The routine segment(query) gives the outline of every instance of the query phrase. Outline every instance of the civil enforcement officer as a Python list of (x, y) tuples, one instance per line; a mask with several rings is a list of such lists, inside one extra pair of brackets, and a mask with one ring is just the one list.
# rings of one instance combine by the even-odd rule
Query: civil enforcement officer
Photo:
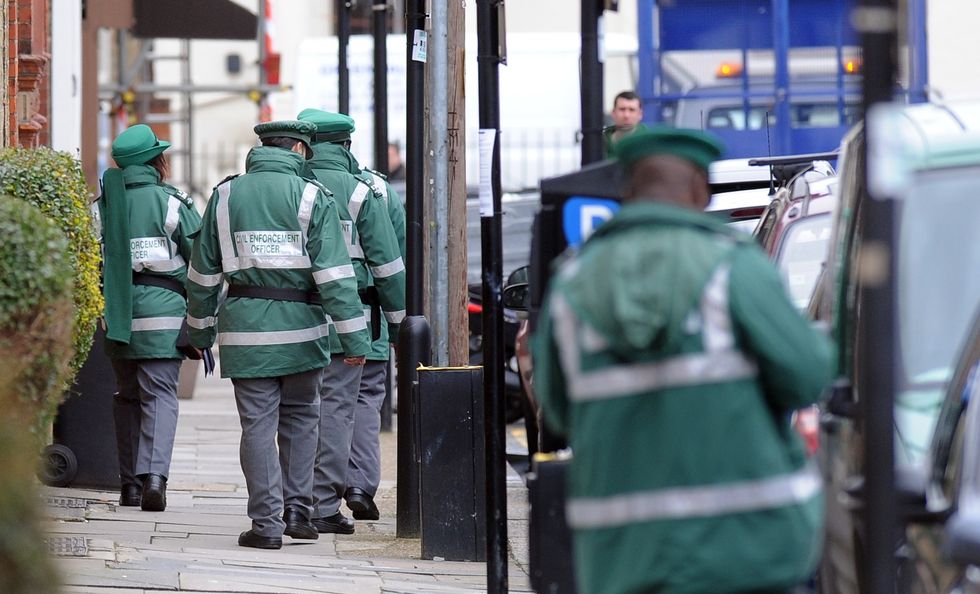
[[(373, 344), (362, 374), (355, 413), (353, 436), (347, 479), (348, 486), (345, 497), (348, 506), (353, 512), (354, 519), (369, 520), (379, 520), (380, 513), (374, 499), (380, 484), (381, 464), (380, 436), (381, 420), (381, 409), (386, 396), (388, 364), (391, 343), (397, 342), (397, 334), (388, 331), (388, 325), (382, 325), (382, 334)], [(366, 175), (386, 204), (389, 217), (398, 240), (400, 253), (404, 261), (406, 253), (405, 209), (400, 197), (384, 175), (376, 171), (361, 167), (355, 158), (352, 162), (352, 173)], [(387, 322), (400, 322), (405, 316), (405, 310), (397, 311), (383, 311)], [(404, 167), (400, 164), (401, 174), (404, 179)], [(354, 132), (352, 120), (350, 132)]]
[[(264, 145), (250, 150), (244, 175), (226, 179), (216, 187), (206, 211), (188, 275), (189, 299), (188, 321), (194, 346), (210, 346), (216, 338), (221, 346), (221, 374), (232, 379), (243, 432), (240, 455), (249, 495), (248, 512), (253, 527), (239, 536), (240, 546), (274, 549), (282, 547), (282, 534), (301, 539), (317, 539), (318, 531), (311, 523), (313, 466), (316, 453), (320, 382), (323, 368), (330, 362), (328, 334), (335, 331), (343, 348), (343, 364), (359, 368), (371, 344), (336, 204), (331, 193), (316, 181), (301, 178), (315, 126), (298, 120), (258, 124), (254, 129)], [(219, 305), (221, 283), (228, 282), (227, 301)], [(326, 324), (325, 313), (333, 319), (333, 326)]]
[(703, 212), (709, 201), (708, 166), (723, 150), (716, 138), (697, 131), (660, 128), (634, 134), (621, 141), (615, 150), (629, 177), (623, 208), (556, 269), (534, 339), (535, 389), (547, 424), (568, 436), (574, 455), (570, 466), (568, 520), (573, 530), (579, 590), (586, 592), (734, 592), (787, 590), (809, 576), (820, 553), (822, 502), (820, 477), (807, 466), (802, 446), (787, 424), (790, 411), (813, 404), (830, 378), (830, 346), (797, 313), (774, 267), (754, 242)]
[(106, 351), (111, 360), (118, 387), (113, 406), (121, 482), (120, 506), (138, 506), (147, 511), (163, 511), (166, 506), (166, 491), (178, 414), (177, 388), (179, 368), (184, 355), (176, 346), (186, 309), (184, 283), (194, 235), (199, 230), (201, 219), (188, 195), (164, 183), (170, 168), (164, 152), (171, 144), (158, 139), (150, 127), (140, 124), (123, 131), (112, 144), (112, 156), (119, 168), (109, 168), (103, 176), (103, 192), (95, 208), (104, 244), (104, 283), (106, 335)]
[[(382, 326), (387, 331), (395, 331), (404, 315), (405, 301), (405, 270), (398, 240), (382, 196), (376, 193), (368, 176), (352, 172), (356, 163), (349, 150), (354, 123), (350, 116), (307, 108), (297, 118), (317, 125), (313, 146), (314, 156), (307, 166), (316, 179), (334, 192), (349, 251), (375, 342), (382, 339)], [(320, 532), (349, 534), (354, 532), (354, 523), (340, 512), (341, 501), (348, 490), (348, 467), (351, 456), (352, 441), (357, 442), (362, 438), (355, 430), (355, 411), (363, 375), (361, 368), (352, 369), (333, 362), (325, 371), (321, 394), (320, 439), (314, 476), (315, 524)], [(371, 493), (364, 492), (360, 500), (355, 490), (347, 505), (358, 514), (372, 506), (377, 516)], [(372, 366), (370, 381), (376, 382), (377, 366)], [(340, 348), (340, 344), (332, 344), (332, 349)], [(358, 502), (362, 503), (363, 510), (356, 507)], [(382, 324), (382, 309), (386, 322)]]

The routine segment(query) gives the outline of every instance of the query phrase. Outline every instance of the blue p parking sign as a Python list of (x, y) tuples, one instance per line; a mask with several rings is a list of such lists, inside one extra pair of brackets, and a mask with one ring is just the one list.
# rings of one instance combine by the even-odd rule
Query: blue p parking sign
[(617, 201), (583, 196), (572, 196), (564, 204), (562, 217), (565, 236), (567, 242), (570, 247), (577, 248), (602, 224), (611, 218), (619, 210), (620, 205)]

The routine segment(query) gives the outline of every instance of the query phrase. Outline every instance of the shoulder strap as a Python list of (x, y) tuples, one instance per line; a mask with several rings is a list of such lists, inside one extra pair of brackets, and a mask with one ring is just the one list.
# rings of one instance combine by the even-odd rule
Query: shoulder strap
[(242, 174), (233, 174), (228, 176), (223, 179), (217, 184), (215, 185), (214, 189), (216, 189), (220, 186), (236, 178)]
[(161, 183), (160, 185), (166, 193), (180, 200), (186, 207), (193, 207), (193, 201), (189, 195), (181, 190), (168, 184)]
[(309, 183), (313, 184), (318, 187), (325, 196), (333, 196), (333, 192), (330, 190), (314, 177), (312, 176), (307, 177), (305, 176), (301, 176), (303, 180)]

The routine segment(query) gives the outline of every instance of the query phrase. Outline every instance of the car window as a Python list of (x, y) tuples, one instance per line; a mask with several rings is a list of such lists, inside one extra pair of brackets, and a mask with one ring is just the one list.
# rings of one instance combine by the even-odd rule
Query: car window
[(818, 278), (826, 260), (831, 231), (832, 217), (828, 214), (808, 217), (797, 221), (790, 225), (783, 234), (777, 257), (777, 264), (786, 284), (794, 305), (801, 310), (806, 308), (809, 302)]
[(898, 268), (898, 340), (901, 374), (895, 409), (897, 455), (900, 461), (916, 462), (924, 457), (939, 415), (945, 389), (953, 374), (957, 351), (968, 333), (976, 305), (980, 300), (980, 276), (977, 272), (977, 264), (980, 260), (980, 244), (977, 240), (977, 222), (980, 218), (980, 166), (924, 172), (915, 177), (906, 192), (897, 203), (899, 241)]
[[(707, 114), (706, 127), (714, 129), (745, 130), (759, 130), (776, 125), (776, 116), (772, 106), (750, 106), (747, 111), (744, 105), (729, 105), (712, 108)], [(859, 108), (856, 104), (845, 104), (844, 109), (844, 120), (842, 125), (839, 104), (835, 102), (823, 103), (791, 103), (792, 128), (821, 128), (851, 125), (856, 121)]]

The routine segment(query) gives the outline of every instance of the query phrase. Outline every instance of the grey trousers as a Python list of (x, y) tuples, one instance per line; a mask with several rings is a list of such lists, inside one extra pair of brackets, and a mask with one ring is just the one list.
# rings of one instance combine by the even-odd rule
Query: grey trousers
[(118, 387), (113, 403), (113, 411), (121, 481), (122, 485), (141, 485), (140, 476), (151, 473), (168, 477), (171, 461), (178, 415), (178, 402), (176, 392), (181, 361), (177, 359), (113, 359), (112, 364)]
[(314, 458), (316, 451), (319, 402), (318, 393), (322, 371), (318, 369), (291, 375), (267, 378), (232, 378), (242, 430), (240, 449), (240, 461), (246, 480), (248, 495), (247, 513), (252, 520), (252, 530), (260, 536), (281, 537), (285, 527), (281, 516), (285, 505), (297, 506), (308, 518), (312, 509), (312, 479)]
[(386, 380), (389, 361), (369, 361), (365, 365), (362, 374), (355, 412), (353, 435), (347, 478), (348, 486), (362, 489), (373, 497), (376, 493), (380, 483), (381, 465), (380, 438), (381, 410), (386, 394)]
[(320, 412), (319, 439), (315, 469), (313, 474), (315, 507), (313, 517), (326, 518), (337, 513), (347, 485), (347, 469), (350, 456), (355, 407), (363, 367), (344, 365), (342, 354), (336, 354), (325, 369), (320, 394)]

